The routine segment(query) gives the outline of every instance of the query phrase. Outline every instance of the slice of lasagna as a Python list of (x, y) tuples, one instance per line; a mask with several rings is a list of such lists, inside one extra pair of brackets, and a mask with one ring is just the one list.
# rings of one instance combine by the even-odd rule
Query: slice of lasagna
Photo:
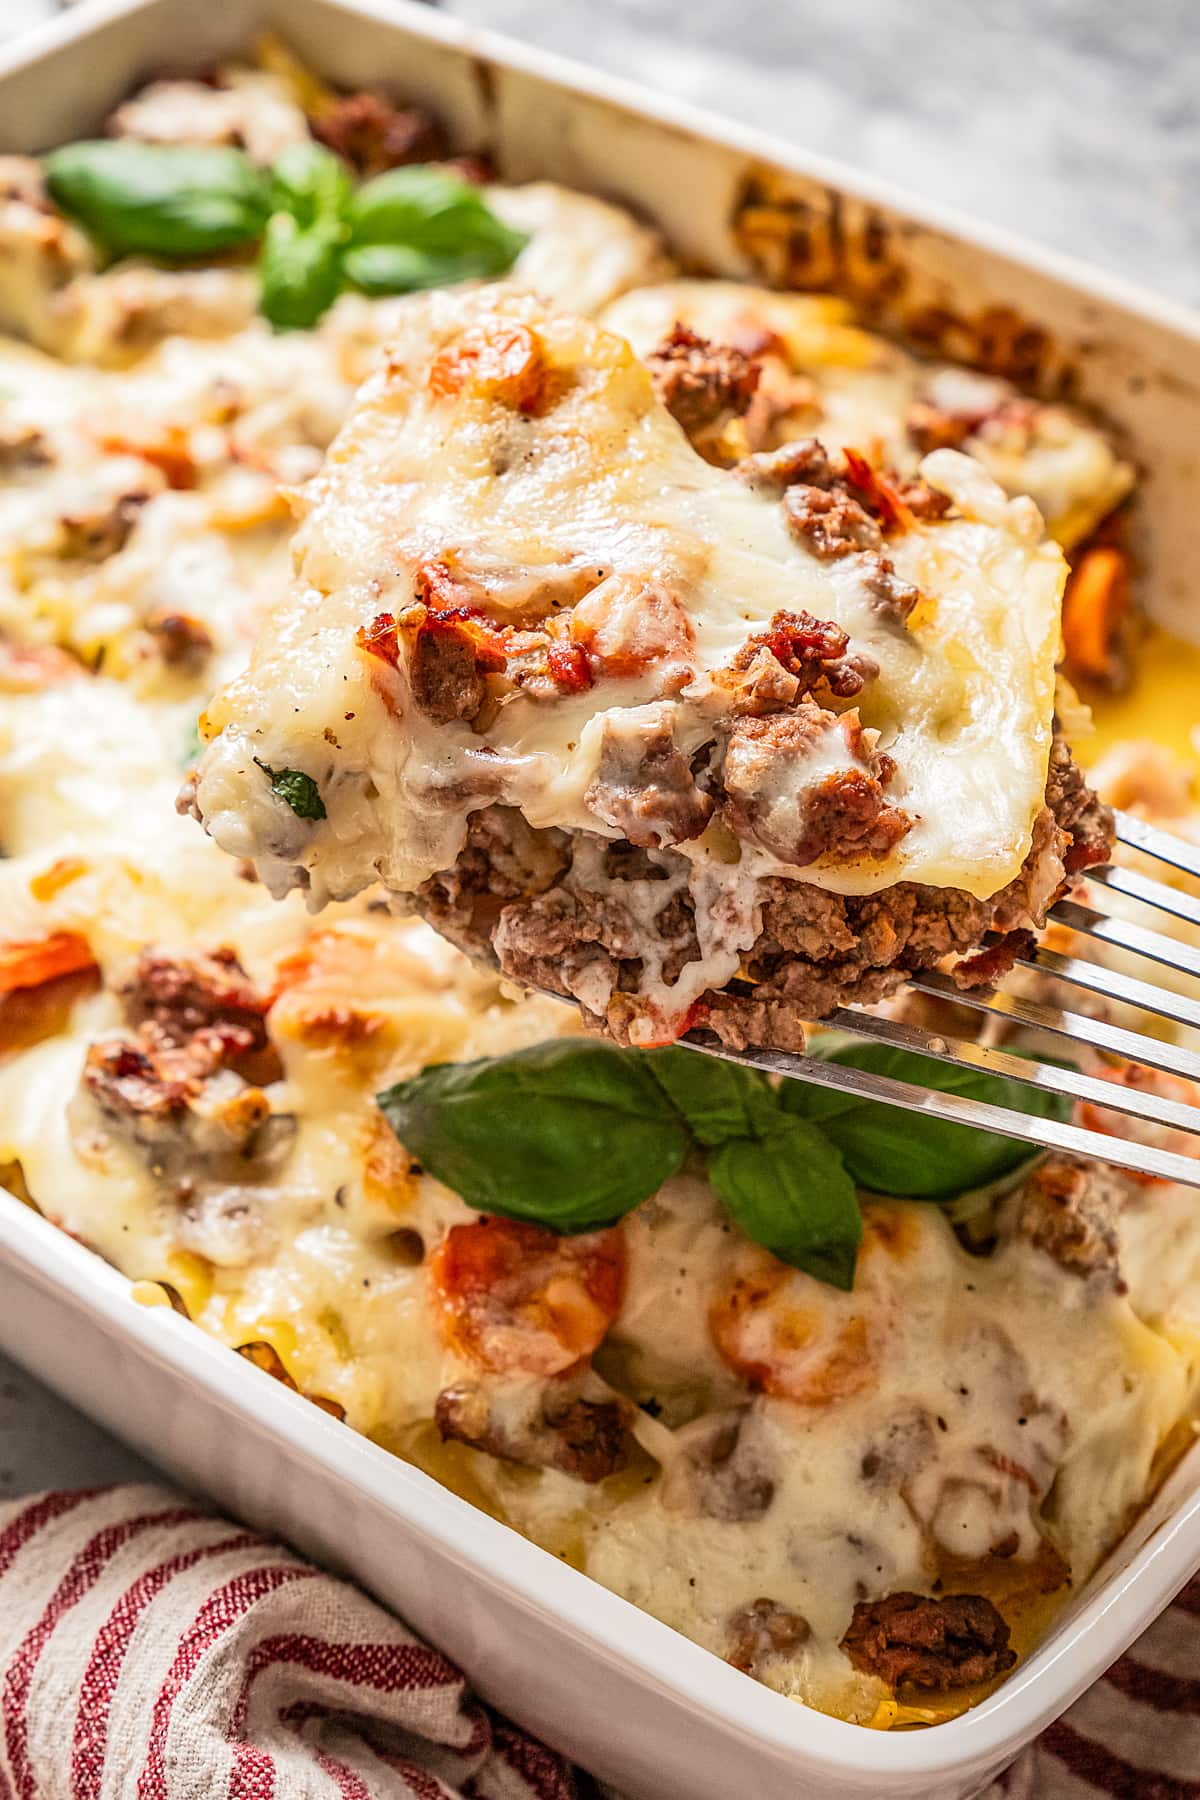
[(200, 723), (209, 747), (184, 799), (227, 852), (250, 861), (274, 893), (303, 886), (315, 908), (375, 883), (516, 980), (573, 998), (591, 1023), (636, 1045), (666, 1042), (702, 1020), (732, 1043), (801, 1044), (803, 1024), (844, 1002), (879, 1000), (915, 970), (1040, 923), (1068, 868), (1106, 857), (1104, 820), (1052, 730), (1063, 560), (1029, 499), (1009, 499), (976, 461), (947, 448), (925, 457), (917, 480), (886, 480), (852, 446), (831, 454), (812, 437), (718, 468), (694, 447), (716, 422), (753, 402), (755, 361), (680, 331), (644, 363), (619, 335), (502, 287), (421, 297), (404, 310), (398, 335), (300, 503), (294, 581), (243, 675), (218, 694)]

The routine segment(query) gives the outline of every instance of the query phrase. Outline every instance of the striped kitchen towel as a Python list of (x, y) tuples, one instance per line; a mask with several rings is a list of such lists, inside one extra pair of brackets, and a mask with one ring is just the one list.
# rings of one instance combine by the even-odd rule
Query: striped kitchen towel
[[(0, 1508), (0, 1800), (432, 1800), (585, 1800), (604, 1791), (539, 1742), (490, 1712), (471, 1696), (458, 1669), (353, 1587), (303, 1561), (281, 1545), (158, 1486), (128, 1485), (104, 1490), (41, 1494)], [(988, 1791), (987, 1800), (1084, 1800), (1102, 1793), (1124, 1800), (1200, 1800), (1200, 1586), (1198, 1580), (1112, 1670)]]
[(209, 1513), (201, 1505), (154, 1485), (128, 1485), (96, 1491), (47, 1493), (0, 1507), (0, 1800), (427, 1800), (582, 1800), (588, 1790), (562, 1759), (473, 1700), (458, 1669), (353, 1587), (308, 1564), (278, 1543)]
[(1113, 1800), (1200, 1800), (1200, 1580), (1198, 1575), (1122, 1657), (978, 1800), (1097, 1800), (1097, 1796), (1111, 1796)]

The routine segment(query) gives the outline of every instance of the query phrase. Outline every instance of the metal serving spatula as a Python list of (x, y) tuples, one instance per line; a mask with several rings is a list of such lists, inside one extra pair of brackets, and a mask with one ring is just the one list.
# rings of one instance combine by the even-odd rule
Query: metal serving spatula
[[(765, 1049), (731, 1050), (711, 1034), (698, 1029), (679, 1040), (689, 1048), (779, 1075), (1020, 1139), (1050, 1149), (1094, 1157), (1138, 1174), (1200, 1187), (1200, 1143), (1195, 1156), (1018, 1111), (830, 1062), (812, 1055)], [(1200, 1134), (1200, 1107), (972, 1041), (851, 1008), (841, 1008), (821, 1023), (826, 1026), (968, 1068), (979, 1070), (1185, 1133)], [(1171, 1041), (994, 987), (960, 991), (949, 976), (936, 972), (912, 978), (910, 988), (1037, 1032), (1052, 1034), (1123, 1060), (1200, 1082), (1200, 1054)], [(1094, 905), (1064, 898), (1051, 909), (1050, 919), (1098, 943), (1138, 955), (1200, 982), (1200, 950), (1100, 909), (1105, 889), (1200, 927), (1200, 900), (1133, 870), (1108, 864), (1085, 872)], [(1200, 1029), (1200, 1002), (1095, 962), (1039, 946), (1016, 966), (1139, 1010), (1152, 1028), (1157, 1021)], [(1117, 842), (1200, 880), (1200, 849), (1118, 810)]]

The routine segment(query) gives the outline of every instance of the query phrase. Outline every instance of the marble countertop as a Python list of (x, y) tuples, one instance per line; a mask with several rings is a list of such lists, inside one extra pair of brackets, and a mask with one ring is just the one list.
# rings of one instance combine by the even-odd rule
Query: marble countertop
[[(639, 0), (450, 0), (454, 13), (770, 129), (915, 190), (1102, 264), (1187, 302), (1200, 303), (1200, 43), (1193, 0), (974, 0), (925, 0), (918, 8), (892, 0), (769, 0), (739, 5), (732, 0)], [(145, 1465), (0, 1357), (0, 1499), (50, 1485), (83, 1485), (144, 1475)], [(0, 36), (8, 36), (53, 12), (52, 0), (0, 0)]]
[(1200, 15), (1191, 0), (1002, 0), (923, 0), (913, 7), (898, 0), (687, 0), (450, 0), (447, 11), (754, 124), (930, 197), (1015, 229), (1190, 302), (1200, 302), (1200, 113)]

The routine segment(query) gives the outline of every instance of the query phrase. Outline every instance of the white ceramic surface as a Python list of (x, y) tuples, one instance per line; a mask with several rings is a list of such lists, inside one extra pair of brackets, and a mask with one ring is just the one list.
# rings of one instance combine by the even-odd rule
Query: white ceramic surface
[[(319, 1412), (167, 1311), (137, 1307), (123, 1278), (13, 1199), (0, 1194), (0, 1347), (186, 1482), (355, 1576), (462, 1663), (482, 1692), (632, 1796), (671, 1800), (964, 1800), (1097, 1676), (1200, 1565), (1200, 1455), (1183, 1463), (1131, 1536), (1018, 1672), (973, 1713), (929, 1733), (873, 1734), (808, 1711), (755, 1684)], [(662, 221), (677, 243), (723, 272), (740, 268), (726, 225), (732, 196), (751, 163), (787, 171), (818, 211), (836, 193), (842, 222), (880, 218), (903, 246), (912, 293), (972, 309), (1009, 302), (1051, 332), (1078, 367), (1080, 391), (1117, 419), (1148, 470), (1142, 538), (1156, 611), (1182, 625), (1200, 618), (1200, 574), (1180, 551), (1192, 527), (1200, 417), (1200, 335), (1189, 315), (1116, 282), (910, 203), (749, 131), (728, 128), (407, 6), (362, 0), (234, 0), (203, 10), (188, 0), (96, 0), (0, 57), (0, 147), (37, 147), (89, 128), (136, 76), (221, 54), (273, 18), (317, 65), (344, 81), (389, 77), (433, 102), (464, 139), (492, 138), (506, 174), (546, 173), (625, 196)]]

